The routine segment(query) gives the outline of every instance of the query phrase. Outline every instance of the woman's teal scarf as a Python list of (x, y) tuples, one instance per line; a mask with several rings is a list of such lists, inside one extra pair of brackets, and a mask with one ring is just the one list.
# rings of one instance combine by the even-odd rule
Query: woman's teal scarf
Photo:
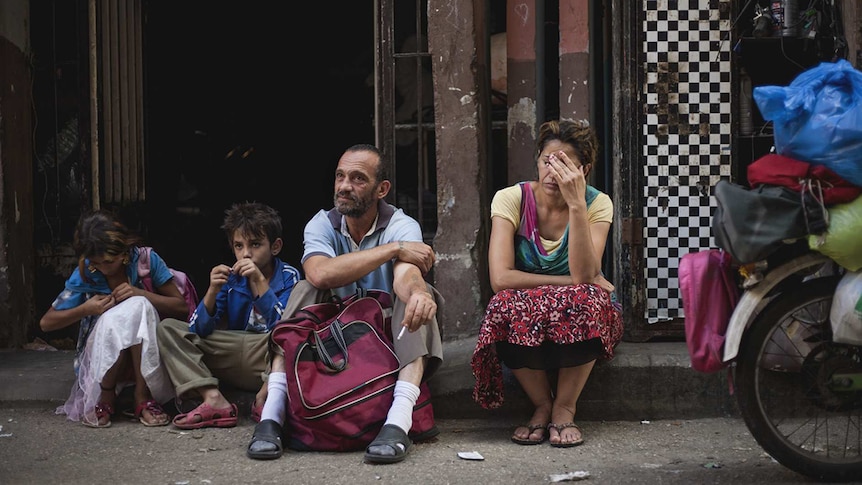
[[(568, 241), (569, 232), (568, 225), (558, 248), (548, 255), (541, 242), (538, 229), (536, 205), (534, 195), (528, 181), (520, 183), (522, 193), (520, 226), (515, 238), (515, 264), (517, 269), (525, 272), (556, 275), (569, 274), (568, 259)], [(592, 186), (586, 185), (586, 198), (587, 208), (591, 205), (600, 192)]]

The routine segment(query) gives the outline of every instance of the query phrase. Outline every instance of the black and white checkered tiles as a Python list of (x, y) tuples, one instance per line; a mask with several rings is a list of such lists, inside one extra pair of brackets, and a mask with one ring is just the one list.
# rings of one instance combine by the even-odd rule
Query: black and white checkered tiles
[(714, 247), (710, 229), (711, 215), (716, 203), (711, 190), (720, 178), (729, 178), (731, 174), (731, 73), (729, 32), (731, 24), (731, 0), (642, 0), (643, 39), (641, 57), (645, 75), (644, 87), (645, 99), (643, 121), (644, 243), (647, 322), (652, 323), (683, 317), (677, 274), (679, 258), (686, 253)]

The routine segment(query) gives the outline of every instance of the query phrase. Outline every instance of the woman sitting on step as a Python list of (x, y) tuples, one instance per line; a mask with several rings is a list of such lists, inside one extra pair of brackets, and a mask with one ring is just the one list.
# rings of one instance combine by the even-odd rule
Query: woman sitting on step
[[(538, 136), (536, 157), (538, 180), (519, 183), (497, 191), (491, 205), (492, 226), (488, 258), (491, 284), (495, 293), (487, 306), (471, 362), (475, 382), (473, 399), (486, 409), (498, 408), (503, 402), (503, 383), (501, 361), (510, 369), (535, 407), (534, 414), (527, 423), (515, 429), (511, 440), (520, 445), (536, 445), (548, 440), (554, 447), (571, 447), (583, 443), (583, 434), (574, 421), (577, 401), (598, 358), (610, 359), (623, 331), (620, 308), (613, 300), (613, 285), (605, 279), (600, 267), (613, 215), (613, 206), (610, 197), (586, 183), (586, 178), (596, 161), (598, 145), (594, 131), (585, 124), (569, 121), (550, 121), (542, 124)], [(558, 375), (553, 386), (549, 376), (551, 371)]]

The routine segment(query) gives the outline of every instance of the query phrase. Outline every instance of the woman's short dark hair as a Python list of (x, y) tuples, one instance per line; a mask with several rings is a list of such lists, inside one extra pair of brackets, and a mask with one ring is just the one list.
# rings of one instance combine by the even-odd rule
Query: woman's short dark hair
[(537, 140), (537, 157), (551, 140), (556, 140), (573, 146), (578, 158), (583, 165), (590, 164), (594, 167), (598, 159), (598, 152), (599, 148), (596, 133), (586, 121), (555, 120), (544, 122), (539, 129)]

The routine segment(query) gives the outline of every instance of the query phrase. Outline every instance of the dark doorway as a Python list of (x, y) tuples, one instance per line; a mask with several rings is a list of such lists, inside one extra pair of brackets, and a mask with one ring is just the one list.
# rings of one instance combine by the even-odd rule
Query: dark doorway
[(146, 7), (144, 55), (147, 135), (148, 197), (145, 226), (149, 228), (148, 239), (171, 264), (189, 273), (203, 295), (211, 266), (234, 260), (220, 227), (224, 210), (237, 201), (255, 200), (269, 204), (279, 211), (284, 221), (285, 245), (280, 257), (299, 268), (304, 223), (318, 210), (332, 206), (332, 175), (338, 158), (345, 148), (356, 143), (374, 143), (373, 116), (373, 88), (365, 83), (374, 66), (373, 2), (339, 2), (332, 12), (312, 2), (149, 2)]

